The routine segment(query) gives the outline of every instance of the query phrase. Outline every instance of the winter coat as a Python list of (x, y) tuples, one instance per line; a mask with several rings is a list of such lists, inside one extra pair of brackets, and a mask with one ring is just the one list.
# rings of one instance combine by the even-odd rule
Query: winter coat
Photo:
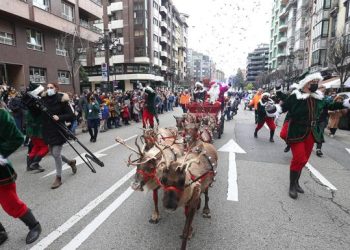
[(87, 106), (86, 115), (86, 119), (88, 120), (99, 119), (99, 115), (100, 111), (99, 103), (97, 102), (93, 103), (95, 104), (89, 103)]
[[(10, 114), (4, 109), (0, 107), (0, 154), (5, 158), (6, 158), (19, 148), (22, 144), (24, 140), (23, 136), (16, 126), (14, 120)], [(15, 182), (17, 175), (10, 162), (5, 165), (0, 165), (0, 186), (9, 184)]]
[(104, 104), (106, 105), (103, 105), (101, 110), (102, 114), (102, 118), (103, 120), (107, 120), (109, 117), (109, 109), (108, 105)]
[(60, 132), (64, 132), (59, 128), (58, 123), (64, 125), (64, 122), (69, 122), (74, 119), (74, 115), (72, 110), (69, 104), (69, 98), (67, 94), (63, 93), (57, 93), (52, 96), (48, 96), (45, 92), (41, 100), (48, 111), (52, 115), (56, 115), (59, 117), (59, 121), (52, 121), (54, 120), (44, 115), (43, 122), (43, 136), (44, 140), (47, 145), (63, 145), (67, 140), (62, 136)]

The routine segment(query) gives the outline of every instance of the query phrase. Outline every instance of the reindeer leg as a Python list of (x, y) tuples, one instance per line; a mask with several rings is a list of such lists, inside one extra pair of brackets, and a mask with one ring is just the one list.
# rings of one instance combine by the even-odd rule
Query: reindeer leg
[(150, 220), (148, 221), (153, 224), (158, 224), (158, 223), (160, 220), (160, 216), (158, 206), (158, 188), (154, 190), (153, 191), (153, 198), (155, 209), (152, 214), (152, 216)]
[(207, 188), (204, 193), (205, 195), (205, 205), (203, 209), (202, 216), (203, 214), (203, 218), (211, 218), (210, 208), (209, 207), (208, 202), (209, 204), (209, 200), (208, 189), (210, 188)]
[(188, 240), (192, 238), (193, 234), (193, 231), (192, 224), (197, 208), (197, 206), (196, 206), (189, 208), (188, 214), (186, 218), (186, 221), (185, 226), (183, 231), (182, 240), (181, 250), (186, 250), (187, 242)]

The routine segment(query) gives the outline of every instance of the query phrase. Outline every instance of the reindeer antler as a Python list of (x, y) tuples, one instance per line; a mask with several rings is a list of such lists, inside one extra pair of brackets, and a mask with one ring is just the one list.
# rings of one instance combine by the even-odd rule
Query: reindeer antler
[(140, 153), (135, 149), (126, 144), (126, 142), (122, 139), (119, 137), (117, 137), (115, 138), (116, 142), (120, 143), (122, 145), (132, 151), (135, 152), (135, 153), (140, 155)]
[(135, 140), (135, 144), (139, 152), (140, 156), (143, 156), (144, 154), (141, 149), (138, 143), (138, 137), (139, 139), (138, 135)]

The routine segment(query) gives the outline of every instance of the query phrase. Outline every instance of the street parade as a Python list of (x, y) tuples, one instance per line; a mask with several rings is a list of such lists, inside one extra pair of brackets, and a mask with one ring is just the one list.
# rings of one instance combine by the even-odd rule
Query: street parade
[(0, 0), (0, 249), (64, 249), (260, 249), (350, 249), (350, 74), (346, 16), (350, 9), (350, 1), (286, 1), (278, 0), (242, 2), (223, 0), (197, 2), (185, 0), (82, 0), (78, 1), (14, 0)]

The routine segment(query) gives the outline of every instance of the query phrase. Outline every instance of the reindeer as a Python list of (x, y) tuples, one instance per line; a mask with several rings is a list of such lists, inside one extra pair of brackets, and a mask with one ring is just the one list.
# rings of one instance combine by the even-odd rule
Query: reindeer
[[(131, 186), (136, 191), (144, 191), (145, 185), (147, 189), (153, 191), (153, 199), (155, 207), (149, 222), (153, 224), (157, 224), (160, 220), (160, 216), (158, 206), (158, 192), (159, 186), (155, 179), (156, 168), (159, 162), (165, 159), (161, 157), (165, 157), (172, 160), (176, 160), (178, 156), (183, 156), (183, 146), (180, 144), (176, 144), (176, 137), (172, 136), (174, 132), (174, 130), (163, 129), (160, 135), (155, 133), (151, 133), (151, 131), (147, 131), (147, 133), (144, 133), (145, 139), (144, 137), (145, 143), (142, 150), (138, 143), (138, 138), (136, 138), (135, 143), (137, 150), (125, 144), (120, 138), (115, 139), (120, 143), (128, 148), (138, 155), (139, 158), (136, 160), (131, 160), (132, 155), (129, 156), (128, 165), (131, 166), (136, 166), (136, 171), (133, 182)], [(163, 150), (164, 154), (160, 154), (160, 150)], [(152, 145), (148, 150), (148, 148), (152, 143)], [(158, 137), (160, 138), (158, 143)], [(147, 143), (151, 143), (148, 146)]]
[[(157, 181), (164, 191), (163, 201), (163, 205), (167, 210), (174, 211), (179, 207), (185, 207), (186, 221), (182, 236), (182, 245), (181, 249), (186, 249), (188, 239), (192, 237), (193, 228), (192, 227), (192, 223), (196, 210), (200, 208), (200, 197), (203, 192), (205, 195), (205, 205), (202, 214), (204, 218), (211, 218), (209, 206), (209, 198), (208, 191), (209, 187), (214, 180), (216, 172), (218, 157), (215, 147), (211, 144), (201, 142), (198, 143), (188, 151), (186, 155), (181, 157), (176, 160), (170, 161), (165, 157), (159, 164), (156, 175)], [(165, 152), (161, 150), (161, 154), (165, 154)]]

